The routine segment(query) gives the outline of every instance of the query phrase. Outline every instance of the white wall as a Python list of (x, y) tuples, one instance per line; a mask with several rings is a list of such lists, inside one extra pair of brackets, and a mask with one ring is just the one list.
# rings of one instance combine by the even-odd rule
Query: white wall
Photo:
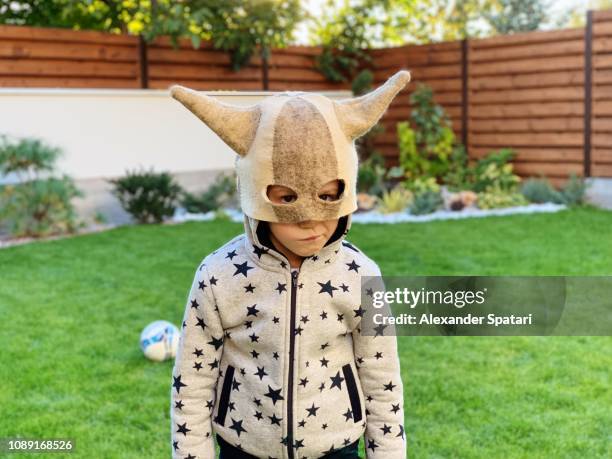
[[(143, 166), (157, 171), (184, 172), (233, 168), (235, 153), (206, 126), (165, 90), (45, 89), (24, 89), (0, 88), (0, 133), (15, 136), (39, 137), (47, 142), (64, 150), (65, 155), (58, 163), (58, 169), (69, 174), (75, 179), (107, 178), (124, 175), (126, 169)], [(225, 102), (240, 105), (250, 105), (275, 92), (231, 91), (202, 91)], [(350, 97), (350, 91), (322, 92), (330, 98)]]

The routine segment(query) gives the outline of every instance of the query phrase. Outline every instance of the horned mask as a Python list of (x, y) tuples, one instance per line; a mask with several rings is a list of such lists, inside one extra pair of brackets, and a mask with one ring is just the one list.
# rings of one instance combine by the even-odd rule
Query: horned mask
[[(315, 92), (288, 91), (267, 97), (252, 106), (232, 105), (180, 85), (170, 86), (170, 93), (210, 128), (236, 153), (237, 190), (243, 213), (253, 218), (270, 222), (293, 223), (308, 220), (328, 220), (340, 218), (357, 210), (357, 183), (358, 161), (355, 140), (370, 130), (384, 114), (392, 100), (410, 80), (410, 72), (401, 69), (377, 89), (361, 96), (336, 101)], [(269, 200), (267, 190), (270, 185), (283, 185), (294, 191), (298, 198), (290, 203), (276, 203)], [(321, 189), (327, 182), (340, 179), (342, 192), (337, 200), (324, 200), (319, 197)]]

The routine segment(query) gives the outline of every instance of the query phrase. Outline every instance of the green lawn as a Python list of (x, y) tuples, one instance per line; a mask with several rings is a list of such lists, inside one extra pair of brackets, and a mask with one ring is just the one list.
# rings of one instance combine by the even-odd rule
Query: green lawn
[[(95, 458), (165, 458), (170, 456), (169, 403), (172, 363), (153, 364), (142, 357), (138, 344), (141, 328), (152, 320), (167, 319), (179, 325), (194, 269), (204, 256), (242, 231), (242, 224), (228, 222), (205, 222), (176, 225), (156, 225), (118, 228), (112, 231), (0, 250), (0, 414), (0, 438), (13, 436), (75, 439), (75, 453), (64, 457)], [(409, 458), (591, 458), (612, 456), (612, 397), (610, 391), (611, 337), (399, 337), (405, 389), (405, 418)], [(580, 208), (559, 213), (390, 225), (353, 225), (348, 237), (378, 263), (385, 275), (483, 274), (612, 275), (612, 212)]]

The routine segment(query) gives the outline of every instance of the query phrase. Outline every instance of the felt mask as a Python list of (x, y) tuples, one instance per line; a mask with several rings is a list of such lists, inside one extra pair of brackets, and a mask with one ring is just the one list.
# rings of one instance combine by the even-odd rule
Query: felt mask
[[(235, 163), (237, 190), (243, 213), (253, 218), (270, 222), (293, 223), (309, 220), (328, 220), (340, 218), (357, 210), (357, 183), (358, 161), (355, 140), (370, 130), (381, 118), (394, 98), (410, 80), (410, 72), (401, 69), (375, 90), (361, 96), (339, 100), (333, 100), (317, 92), (287, 91), (269, 96), (250, 106), (242, 106), (225, 103), (215, 98), (179, 85), (170, 86), (170, 93), (220, 137), (237, 154)], [(267, 198), (268, 186), (282, 185), (291, 189), (298, 198), (289, 203), (274, 203)], [(320, 199), (321, 189), (327, 183), (336, 179), (340, 181), (340, 194), (337, 200)]]

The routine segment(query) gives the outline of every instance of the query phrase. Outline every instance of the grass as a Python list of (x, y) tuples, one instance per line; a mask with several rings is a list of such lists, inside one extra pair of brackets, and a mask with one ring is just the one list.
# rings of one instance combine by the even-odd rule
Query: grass
[[(179, 324), (193, 273), (202, 257), (242, 231), (242, 224), (220, 221), (212, 222), (124, 227), (106, 232), (13, 247), (0, 251), (0, 382), (0, 437), (69, 438), (75, 440), (75, 453), (53, 457), (90, 458), (164, 458), (170, 455), (169, 403), (172, 362), (150, 363), (141, 356), (137, 341), (144, 325), (160, 318)], [(612, 342), (611, 337), (399, 337), (404, 385), (408, 456), (412, 458), (558, 458), (608, 457), (612, 456), (610, 373)], [(511, 275), (612, 275), (611, 212), (587, 208), (556, 213), (390, 225), (353, 225), (348, 238), (379, 263), (384, 275)]]

